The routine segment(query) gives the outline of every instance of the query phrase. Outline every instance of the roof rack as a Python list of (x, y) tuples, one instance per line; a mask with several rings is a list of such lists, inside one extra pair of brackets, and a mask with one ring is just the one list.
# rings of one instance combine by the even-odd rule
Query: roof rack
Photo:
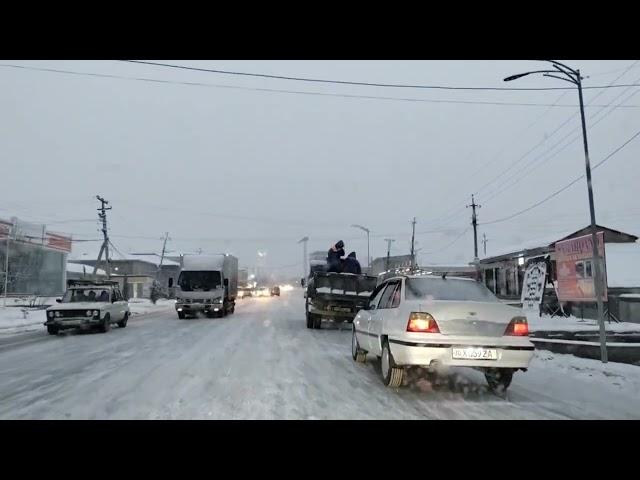
[(71, 287), (72, 286), (99, 286), (103, 285), (108, 286), (116, 286), (120, 284), (116, 281), (102, 280), (86, 280), (82, 279), (82, 280), (69, 279), (67, 282), (67, 286)]

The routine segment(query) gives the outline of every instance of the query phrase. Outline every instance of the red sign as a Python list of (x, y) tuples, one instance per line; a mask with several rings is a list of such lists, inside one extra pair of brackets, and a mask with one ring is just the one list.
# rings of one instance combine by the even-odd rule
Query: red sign
[[(558, 292), (558, 299), (562, 301), (585, 302), (596, 302), (594, 281), (595, 275), (592, 235), (588, 234), (577, 238), (558, 242), (555, 245)], [(603, 293), (603, 301), (607, 301), (606, 268), (604, 242), (604, 232), (597, 232), (598, 252), (600, 259)]]
[(49, 248), (66, 252), (71, 252), (72, 242), (71, 238), (61, 235), (47, 232), (46, 245)]

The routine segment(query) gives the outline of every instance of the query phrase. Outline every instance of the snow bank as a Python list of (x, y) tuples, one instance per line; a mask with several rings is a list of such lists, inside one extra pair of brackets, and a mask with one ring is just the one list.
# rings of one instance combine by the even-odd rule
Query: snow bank
[(155, 305), (148, 299), (135, 298), (129, 300), (130, 311), (132, 316), (161, 311), (169, 310), (173, 309), (175, 304), (175, 300), (159, 299)]
[[(528, 322), (530, 331), (548, 331), (553, 330), (574, 332), (575, 331), (599, 331), (598, 321), (591, 319), (581, 319), (574, 316), (566, 317), (552, 317), (548, 315), (543, 315), (540, 319), (534, 314), (527, 313)], [(636, 323), (624, 322), (619, 323), (613, 322), (606, 322), (605, 327), (608, 332), (636, 331), (640, 332), (640, 324)]]
[[(0, 335), (5, 335), (42, 330), (45, 328), (43, 324), (46, 320), (45, 309), (15, 306), (11, 304), (17, 304), (18, 299), (7, 299), (7, 307), (3, 307), (0, 299)], [(175, 300), (170, 300), (160, 299), (154, 306), (149, 299), (131, 299), (129, 303), (132, 316), (169, 310), (174, 308)], [(50, 304), (55, 303), (55, 299)]]
[(7, 307), (0, 306), (0, 335), (11, 334), (31, 331), (44, 329), (43, 323), (46, 321), (45, 311), (44, 309), (24, 307), (7, 306)]
[(634, 365), (611, 362), (604, 364), (598, 360), (581, 358), (568, 354), (561, 354), (540, 350), (536, 350), (530, 366), (530, 370), (543, 371), (551, 376), (566, 375), (588, 382), (593, 385), (593, 389), (603, 391), (609, 390), (631, 394), (637, 398), (640, 396), (640, 367)]

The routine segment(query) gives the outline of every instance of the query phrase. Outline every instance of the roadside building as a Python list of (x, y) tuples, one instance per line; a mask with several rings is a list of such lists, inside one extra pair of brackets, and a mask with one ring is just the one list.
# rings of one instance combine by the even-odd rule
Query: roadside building
[(45, 224), (26, 222), (15, 217), (8, 219), (0, 219), (0, 294), (4, 296), (5, 280), (7, 287), (7, 296), (13, 296), (34, 295), (39, 296), (56, 296), (62, 294), (65, 290), (67, 257), (71, 251), (72, 239), (70, 235), (49, 231)]

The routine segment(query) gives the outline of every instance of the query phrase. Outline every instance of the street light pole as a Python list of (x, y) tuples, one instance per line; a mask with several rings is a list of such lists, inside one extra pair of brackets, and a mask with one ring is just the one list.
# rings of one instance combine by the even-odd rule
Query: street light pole
[(367, 236), (367, 264), (370, 268), (371, 267), (370, 258), (370, 230), (367, 228), (363, 226), (353, 224), (355, 225), (351, 225), (352, 227), (357, 228), (366, 232)]
[(387, 250), (386, 265), (386, 271), (388, 271), (390, 266), (390, 257), (391, 243), (396, 241), (393, 239), (385, 239), (385, 242), (386, 240), (388, 246)]
[(310, 237), (306, 236), (297, 242), (298, 244), (303, 243), (303, 279), (307, 279), (307, 243)]
[[(597, 230), (590, 163), (588, 146), (582, 87), (582, 78), (579, 70), (574, 70), (567, 66), (555, 61), (548, 60), (553, 65), (555, 70), (545, 70), (529, 72), (508, 77), (503, 81), (511, 81), (535, 73), (541, 73), (546, 76), (567, 81), (576, 85), (578, 90), (584, 147), (586, 175), (588, 193), (590, 216), (590, 226), (592, 242), (592, 251), (595, 273), (594, 284), (598, 313), (601, 357), (602, 363), (607, 363), (608, 359), (606, 343), (606, 334), (604, 322), (603, 289), (602, 278), (602, 266), (598, 249), (597, 236)], [(557, 76), (562, 73), (565, 76)]]

